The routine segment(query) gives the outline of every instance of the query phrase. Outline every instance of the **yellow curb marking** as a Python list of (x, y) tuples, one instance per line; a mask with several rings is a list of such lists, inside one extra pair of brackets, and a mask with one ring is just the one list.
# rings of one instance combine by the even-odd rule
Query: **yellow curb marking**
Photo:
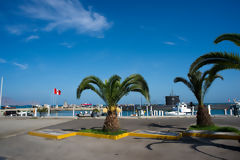
[(78, 132), (75, 134), (82, 136), (88, 136), (98, 138), (104, 138), (108, 139), (117, 140), (125, 137), (128, 136), (128, 133), (124, 133), (119, 135), (113, 136), (115, 135), (108, 135), (98, 134), (90, 133), (82, 132)]
[(196, 137), (211, 138), (215, 138), (224, 139), (228, 139), (239, 140), (240, 138), (240, 136), (238, 135), (227, 135), (213, 134), (199, 133), (195, 133), (183, 132), (183, 136), (191, 136)]
[(55, 139), (61, 139), (69, 137), (77, 135), (76, 134), (76, 132), (69, 133), (61, 135), (54, 135), (43, 133), (37, 132), (31, 131), (33, 132), (28, 132), (28, 134), (34, 136), (38, 136), (46, 138)]
[(177, 136), (165, 135), (157, 134), (159, 135), (153, 134), (138, 133), (136, 133), (136, 131), (132, 132), (129, 132), (129, 136), (141, 137), (148, 138), (164, 139), (173, 140), (177, 140), (181, 138), (182, 137), (182, 133), (178, 133), (180, 134)]

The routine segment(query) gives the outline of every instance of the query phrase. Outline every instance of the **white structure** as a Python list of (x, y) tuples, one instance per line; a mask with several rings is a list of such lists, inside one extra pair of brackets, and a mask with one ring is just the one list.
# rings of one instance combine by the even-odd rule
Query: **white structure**
[(192, 106), (192, 115), (194, 115), (194, 106)]
[(181, 103), (179, 103), (177, 107), (178, 108), (174, 107), (173, 110), (174, 111), (166, 112), (166, 115), (171, 116), (178, 116), (190, 114), (192, 113), (192, 110), (188, 108), (187, 109), (187, 104), (183, 102)]
[(148, 115), (148, 106), (146, 106), (146, 107), (147, 117)]
[(227, 115), (227, 109), (224, 109), (224, 114)]
[(211, 114), (211, 107), (212, 106), (208, 105), (208, 112), (210, 116)]
[(34, 108), (34, 117), (37, 117), (37, 108)]
[(48, 109), (48, 113), (47, 116), (50, 116), (50, 105), (46, 104), (45, 103), (43, 107), (46, 107)]
[(75, 115), (75, 106), (73, 106), (73, 118)]

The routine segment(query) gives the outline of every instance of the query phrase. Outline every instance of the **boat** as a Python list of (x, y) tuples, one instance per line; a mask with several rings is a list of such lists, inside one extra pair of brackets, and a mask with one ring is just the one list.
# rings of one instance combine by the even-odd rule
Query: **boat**
[(187, 104), (183, 102), (182, 102), (180, 103), (179, 103), (177, 107), (173, 107), (173, 111), (167, 112), (164, 113), (168, 116), (177, 116), (190, 115), (192, 114), (192, 110), (188, 108), (187, 109)]

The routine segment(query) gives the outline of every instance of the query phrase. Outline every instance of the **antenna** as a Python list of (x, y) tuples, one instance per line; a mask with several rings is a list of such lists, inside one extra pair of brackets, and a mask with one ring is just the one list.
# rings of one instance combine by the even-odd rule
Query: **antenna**
[(0, 109), (1, 107), (2, 95), (3, 82), (3, 76), (1, 79), (1, 88), (0, 101)]
[(171, 91), (170, 96), (174, 96), (173, 87), (171, 87)]

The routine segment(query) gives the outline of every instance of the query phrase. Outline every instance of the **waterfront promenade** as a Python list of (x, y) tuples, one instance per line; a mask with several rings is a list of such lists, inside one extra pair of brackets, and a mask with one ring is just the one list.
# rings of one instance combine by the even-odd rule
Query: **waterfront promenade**
[[(18, 159), (16, 160), (31, 159), (37, 160), (44, 159), (81, 159), (92, 160), (129, 159), (140, 159), (138, 160), (148, 159), (218, 159), (222, 160), (227, 159), (239, 159), (240, 153), (240, 143), (235, 140), (230, 140), (195, 138), (185, 137), (177, 141), (169, 140), (162, 140), (145, 138), (131, 137), (126, 137), (117, 141), (106, 139), (101, 139), (89, 137), (76, 136), (61, 140), (53, 140), (27, 135), (28, 129), (45, 128), (71, 130), (71, 129), (75, 130), (83, 128), (97, 128), (102, 127), (104, 119), (103, 118), (95, 119), (91, 118), (73, 119), (25, 119), (0, 118), (1, 133), (3, 129), (16, 127), (21, 128), (22, 125), (29, 126), (26, 130), (14, 136), (2, 138), (0, 140), (0, 159)], [(131, 131), (138, 129), (145, 129), (159, 131), (173, 131), (177, 132), (185, 130), (190, 125), (195, 123), (195, 117), (184, 117), (180, 118), (176, 117), (158, 117), (160, 118), (138, 119), (125, 119), (120, 119), (120, 124), (122, 128)], [(222, 125), (233, 126), (240, 129), (240, 118), (236, 117), (222, 116), (213, 117), (213, 121), (218, 125)], [(37, 125), (41, 123), (43, 125)]]

